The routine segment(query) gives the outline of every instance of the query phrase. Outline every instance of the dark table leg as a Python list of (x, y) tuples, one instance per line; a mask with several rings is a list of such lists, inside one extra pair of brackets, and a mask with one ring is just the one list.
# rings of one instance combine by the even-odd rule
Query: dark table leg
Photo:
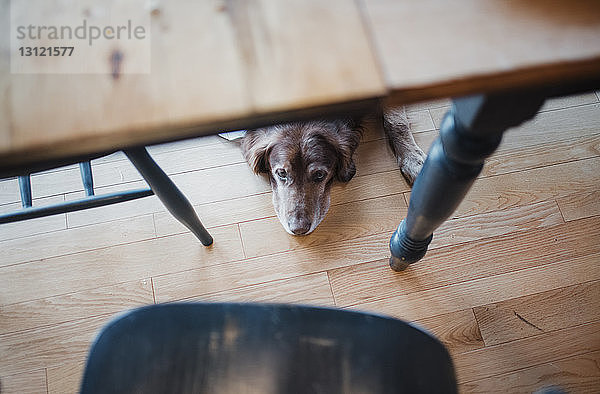
[(152, 190), (159, 198), (172, 215), (194, 233), (204, 246), (212, 245), (213, 239), (201, 223), (191, 204), (183, 194), (164, 172), (154, 161), (144, 147), (125, 150), (124, 152), (147, 182)]
[(404, 270), (408, 265), (421, 259), (425, 254), (434, 232), (455, 210), (461, 202), (483, 167), (484, 160), (493, 153), (500, 143), (504, 131), (533, 117), (544, 102), (544, 95), (535, 93), (513, 93), (471, 96), (453, 100), (453, 104), (443, 120), (438, 139), (433, 143), (421, 172), (417, 178), (412, 190), (407, 217), (393, 234), (390, 241), (390, 265), (393, 270), (398, 271)]

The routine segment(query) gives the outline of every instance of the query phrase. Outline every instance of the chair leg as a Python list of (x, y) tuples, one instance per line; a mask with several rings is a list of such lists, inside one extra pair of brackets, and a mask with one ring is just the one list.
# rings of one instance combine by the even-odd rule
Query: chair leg
[(143, 147), (125, 150), (124, 152), (146, 181), (154, 192), (173, 216), (193, 232), (203, 245), (208, 246), (212, 244), (213, 239), (204, 227), (197, 216), (191, 204), (183, 194), (151, 157), (145, 148)]
[(530, 93), (510, 93), (486, 96), (480, 95), (453, 100), (453, 105), (443, 120), (438, 139), (433, 143), (423, 167), (413, 187), (407, 216), (392, 236), (390, 242), (390, 265), (393, 270), (400, 271), (424, 257), (435, 230), (450, 216), (459, 205), (481, 171), (485, 159), (492, 154), (500, 143), (504, 131), (533, 117), (544, 102), (544, 96), (536, 92)]
[(79, 164), (81, 176), (84, 188), (87, 196), (94, 196), (94, 186), (93, 181), (92, 170), (90, 161), (80, 162)]
[(32, 207), (32, 200), (31, 181), (29, 173), (28, 175), (18, 177), (22, 207), (25, 208)]

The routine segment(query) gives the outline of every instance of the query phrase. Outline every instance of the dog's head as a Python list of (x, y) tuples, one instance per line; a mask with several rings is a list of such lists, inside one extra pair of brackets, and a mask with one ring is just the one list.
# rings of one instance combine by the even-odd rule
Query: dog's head
[(294, 235), (305, 235), (311, 233), (325, 217), (330, 205), (330, 186), (335, 179), (346, 183), (352, 178), (356, 171), (352, 156), (359, 142), (361, 134), (351, 121), (313, 121), (278, 125), (249, 131), (242, 141), (243, 154), (254, 173), (265, 173), (269, 175), (273, 193), (273, 202), (278, 218), (287, 232)]

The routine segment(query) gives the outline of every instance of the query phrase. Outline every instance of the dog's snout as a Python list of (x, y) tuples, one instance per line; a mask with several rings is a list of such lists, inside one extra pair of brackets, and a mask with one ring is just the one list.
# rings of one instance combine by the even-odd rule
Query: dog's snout
[(295, 235), (304, 235), (308, 233), (310, 231), (312, 223), (308, 220), (304, 218), (296, 218), (291, 220), (290, 220), (288, 224), (290, 231)]

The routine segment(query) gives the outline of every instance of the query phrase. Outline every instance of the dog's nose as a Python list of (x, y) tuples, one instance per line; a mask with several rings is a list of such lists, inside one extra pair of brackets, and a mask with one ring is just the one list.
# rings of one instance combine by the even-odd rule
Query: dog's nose
[(289, 227), (291, 232), (295, 235), (302, 235), (306, 234), (310, 231), (312, 223), (307, 220), (303, 219), (299, 219), (301, 220), (293, 220), (289, 222)]

